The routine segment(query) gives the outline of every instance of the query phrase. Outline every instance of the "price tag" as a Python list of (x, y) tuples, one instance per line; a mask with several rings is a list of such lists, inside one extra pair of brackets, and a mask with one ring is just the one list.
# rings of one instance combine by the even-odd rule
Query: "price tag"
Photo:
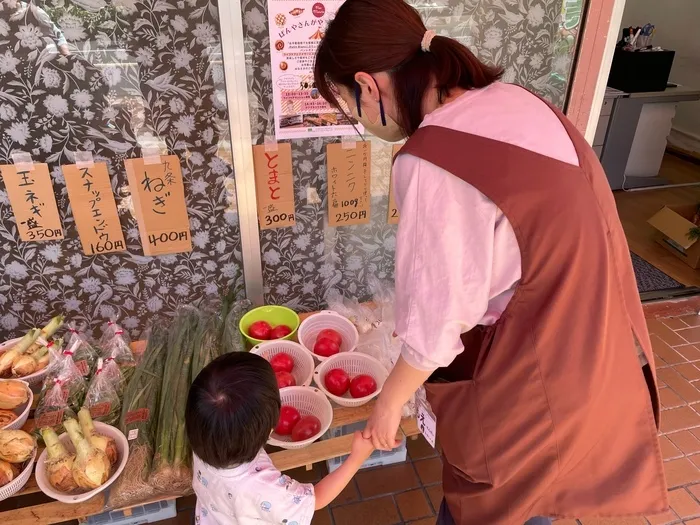
[(398, 208), (396, 204), (395, 197), (393, 179), (393, 160), (401, 149), (403, 145), (399, 144), (400, 145), (394, 145), (392, 149), (392, 166), (390, 174), (389, 193), (388, 223), (389, 224), (398, 224), (400, 216)]
[(436, 444), (436, 418), (427, 402), (421, 399), (417, 399), (416, 402), (418, 427), (428, 443), (435, 449)]
[(36, 242), (58, 240), (64, 239), (64, 235), (47, 163), (35, 164), (21, 168), (17, 165), (6, 165), (0, 166), (0, 173), (5, 184), (13, 213), (15, 217), (20, 239), (26, 242)]
[(189, 220), (187, 213), (182, 174), (179, 159), (176, 155), (160, 156), (159, 163), (149, 164), (145, 163), (143, 158), (124, 160), (141, 239), (145, 255), (150, 256), (188, 252), (192, 252), (192, 244)]
[(94, 405), (89, 408), (90, 415), (93, 419), (106, 416), (110, 413), (111, 407), (111, 402), (103, 402)]
[(129, 429), (128, 435), (127, 437), (128, 441), (132, 441), (138, 438), (139, 431), (137, 430), (139, 429), (131, 429), (130, 431)]
[(270, 143), (253, 147), (254, 165), (259, 220), (261, 230), (295, 226), (295, 212), (291, 144), (287, 143), (276, 143), (274, 149)]
[(90, 167), (84, 164), (80, 166), (76, 164), (62, 166), (66, 186), (77, 228), (81, 241), (83, 252), (87, 255), (125, 251), (126, 246), (111, 185), (106, 163), (97, 163)]
[(327, 150), (329, 225), (334, 227), (351, 225), (368, 224), (370, 220), (370, 181), (371, 147), (369, 142), (358, 142), (354, 148), (346, 148), (341, 144), (328, 144)]

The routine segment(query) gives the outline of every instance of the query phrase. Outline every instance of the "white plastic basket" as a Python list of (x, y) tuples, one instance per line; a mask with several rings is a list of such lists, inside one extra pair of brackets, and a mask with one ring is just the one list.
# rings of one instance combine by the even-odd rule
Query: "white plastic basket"
[(19, 416), (12, 422), (1, 428), (4, 430), (18, 430), (22, 428), (26, 422), (30, 413), (33, 402), (33, 393), (27, 382), (23, 380), (8, 379), (6, 380), (0, 380), (0, 382), (5, 381), (14, 381), (22, 384), (25, 386), (28, 393), (28, 397), (27, 401), (15, 409), (12, 411)]
[(275, 356), (281, 353), (286, 353), (294, 360), (294, 368), (291, 373), (294, 377), (297, 386), (303, 386), (308, 387), (311, 383), (313, 376), (315, 364), (312, 356), (299, 344), (291, 341), (281, 340), (277, 340), (256, 345), (250, 352), (259, 355), (269, 361)]
[[(357, 352), (351, 353), (341, 353), (331, 357), (322, 362), (316, 369), (314, 373), (314, 382), (326, 396), (334, 402), (341, 406), (348, 407), (357, 407), (366, 404), (380, 393), (388, 376), (388, 372), (378, 360), (368, 355)], [(360, 398), (352, 398), (349, 391), (342, 397), (337, 396), (332, 394), (326, 389), (324, 381), (325, 376), (330, 370), (338, 368), (344, 370), (349, 376), (351, 380), (358, 375), (369, 375), (377, 382), (377, 389), (373, 394)]]
[[(45, 367), (45, 368), (27, 376), (20, 377), (12, 379), (20, 379), (28, 383), (30, 387), (41, 386), (42, 383), (49, 370), (51, 363)], [(1, 354), (13, 347), (17, 343), (21, 341), (21, 337), (16, 339), (10, 340), (0, 344), (0, 354)], [(36, 340), (44, 346), (49, 343), (41, 337)]]
[(321, 424), (321, 428), (318, 434), (306, 440), (303, 441), (293, 442), (291, 436), (281, 436), (273, 432), (267, 444), (286, 449), (298, 449), (306, 447), (317, 440), (329, 429), (333, 419), (333, 409), (329, 401), (321, 391), (315, 388), (297, 386), (293, 387), (284, 388), (280, 390), (282, 406), (291, 406), (297, 409), (302, 417), (312, 415), (318, 418)]
[(298, 331), (298, 338), (301, 345), (316, 359), (321, 362), (328, 359), (314, 354), (313, 349), (320, 332), (325, 329), (332, 329), (338, 332), (342, 338), (340, 353), (353, 352), (356, 348), (359, 342), (359, 334), (356, 328), (352, 322), (343, 316), (333, 311), (323, 311), (312, 315), (305, 319), (301, 324)]
[(28, 460), (20, 474), (11, 482), (1, 487), (0, 488), (0, 502), (13, 496), (25, 486), (32, 474), (37, 451), (35, 447), (32, 457)]
[[(46, 448), (41, 454), (37, 462), (36, 475), (36, 482), (42, 492), (48, 496), (64, 503), (74, 504), (83, 502), (102, 492), (110, 486), (119, 476), (122, 472), (128, 460), (128, 442), (124, 434), (114, 427), (100, 422), (94, 422), (95, 430), (101, 434), (113, 438), (116, 444), (118, 455), (118, 461), (112, 474), (107, 481), (101, 486), (93, 490), (78, 494), (71, 494), (58, 491), (52, 487), (47, 478), (45, 464), (48, 458)], [(67, 433), (65, 433), (58, 437), (69, 453), (73, 453), (75, 449), (72, 444)]]

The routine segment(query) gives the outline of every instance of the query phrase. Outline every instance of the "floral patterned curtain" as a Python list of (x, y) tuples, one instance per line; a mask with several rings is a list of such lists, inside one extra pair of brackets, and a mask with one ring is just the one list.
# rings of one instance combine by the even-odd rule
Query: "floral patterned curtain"
[[(315, 310), (324, 306), (324, 297), (331, 288), (337, 288), (346, 295), (365, 300), (370, 296), (365, 282), (369, 274), (382, 279), (394, 279), (395, 227), (387, 224), (388, 193), (391, 151), (390, 145), (372, 139), (372, 205), (370, 225), (329, 229), (327, 222), (325, 145), (333, 140), (319, 138), (292, 142), (297, 212), (297, 224), (294, 228), (262, 231), (261, 238), (266, 302), (286, 304), (301, 310)], [(564, 105), (583, 4), (583, 0), (408, 0), (420, 12), (428, 28), (457, 39), (477, 53), (481, 59), (505, 67), (504, 81), (522, 85), (540, 94), (560, 107)], [(253, 139), (262, 144), (265, 134), (274, 130), (267, 11), (266, 0), (242, 0)]]
[[(0, 0), (0, 163), (10, 163), (12, 151), (30, 151), (35, 162), (48, 162), (67, 239), (60, 242), (30, 243), (20, 242), (4, 186), (0, 182), (0, 342), (46, 322), (53, 314), (63, 312), (72, 320), (98, 330), (107, 319), (115, 317), (136, 336), (159, 315), (171, 315), (178, 305), (217, 298), (233, 283), (242, 288), (241, 251), (229, 139), (228, 120), (220, 47), (217, 3), (205, 0), (48, 0), (42, 3)], [(141, 155), (141, 145), (158, 142), (181, 158), (194, 248), (191, 253), (156, 257), (143, 256), (127, 183), (123, 160)], [(107, 162), (129, 252), (86, 257), (82, 252), (59, 165), (73, 163), (75, 150), (91, 151), (96, 162)]]

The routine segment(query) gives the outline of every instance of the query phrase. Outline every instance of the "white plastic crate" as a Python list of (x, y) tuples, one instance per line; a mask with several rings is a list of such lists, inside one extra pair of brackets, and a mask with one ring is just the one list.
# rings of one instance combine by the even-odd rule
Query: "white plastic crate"
[[(374, 451), (370, 457), (362, 465), (362, 469), (389, 465), (404, 462), (407, 458), (407, 451), (406, 438), (404, 437), (399, 447), (391, 452), (379, 451)], [(331, 429), (324, 435), (322, 439), (329, 439), (339, 437), (353, 433), (358, 430), (362, 430), (366, 424), (365, 421)], [(327, 467), (329, 472), (332, 472), (339, 468), (348, 456), (343, 456), (327, 460)]]
[(88, 517), (87, 520), (80, 522), (89, 525), (139, 525), (149, 523), (153, 523), (167, 519), (175, 518), (177, 513), (175, 500), (157, 502), (135, 507), (129, 508), (126, 514), (124, 511), (109, 511), (96, 515)]

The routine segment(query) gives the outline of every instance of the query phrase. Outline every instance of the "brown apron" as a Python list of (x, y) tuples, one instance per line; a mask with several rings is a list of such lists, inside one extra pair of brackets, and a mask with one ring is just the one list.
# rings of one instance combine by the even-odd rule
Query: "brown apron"
[[(492, 328), (479, 327), (463, 336), (465, 351), (449, 368), (439, 370), (426, 387), (429, 401), (437, 417), (437, 430), (444, 458), (444, 492), (450, 511), (457, 525), (520, 525), (533, 515), (568, 518), (618, 516), (660, 513), (667, 509), (667, 492), (657, 432), (658, 398), (651, 346), (634, 276), (628, 247), (604, 171), (590, 146), (562, 113), (552, 107), (568, 132), (579, 156), (578, 167), (499, 141), (434, 126), (420, 127), (399, 153), (417, 156), (459, 177), (483, 193), (500, 208), (513, 226), (522, 257), (522, 278), (502, 318)], [(651, 366), (645, 368), (647, 380), (637, 357), (637, 341)]]

